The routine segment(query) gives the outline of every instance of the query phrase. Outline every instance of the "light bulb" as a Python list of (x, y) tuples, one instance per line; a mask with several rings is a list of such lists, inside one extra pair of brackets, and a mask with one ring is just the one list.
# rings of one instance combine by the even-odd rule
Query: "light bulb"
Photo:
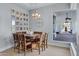
[(35, 16), (38, 16), (38, 13), (36, 13)]
[(34, 14), (31, 15), (34, 16)]
[(38, 16), (40, 17), (40, 13)]

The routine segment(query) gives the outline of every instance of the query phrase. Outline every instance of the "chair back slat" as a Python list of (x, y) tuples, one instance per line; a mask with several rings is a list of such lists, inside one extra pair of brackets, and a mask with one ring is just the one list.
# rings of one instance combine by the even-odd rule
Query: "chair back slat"
[(45, 39), (45, 33), (43, 32), (40, 38), (40, 46), (42, 43)]

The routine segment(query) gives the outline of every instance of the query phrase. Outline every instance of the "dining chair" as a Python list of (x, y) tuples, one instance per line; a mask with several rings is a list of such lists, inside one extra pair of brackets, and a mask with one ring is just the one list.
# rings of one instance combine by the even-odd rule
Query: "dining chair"
[(42, 46), (42, 52), (44, 48), (45, 51), (45, 33), (43, 32), (40, 39), (40, 46)]
[(16, 32), (16, 34), (21, 34), (23, 32)]
[(36, 42), (40, 41), (39, 37), (40, 38), (42, 34), (42, 32), (34, 31), (33, 34), (37, 35), (35, 39), (33, 40)]
[(15, 50), (15, 49), (19, 49), (19, 44), (20, 46), (19, 41), (18, 34), (17, 33), (13, 33), (14, 45), (14, 52)]
[[(45, 51), (45, 33), (43, 32), (41, 32), (40, 36), (41, 37), (35, 38), (39, 40), (35, 43), (38, 51), (39, 51), (39, 55), (40, 53), (41, 48), (43, 52), (44, 49)], [(36, 32), (35, 34), (37, 34)]]
[(24, 32), (21, 33), (26, 34), (25, 30)]
[(29, 46), (31, 47), (29, 48), (32, 52), (32, 45), (31, 41), (27, 42), (27, 40), (28, 38), (23, 35), (25, 34), (19, 34), (20, 44), (20, 51), (23, 51), (25, 56), (26, 52), (26, 49), (27, 51)]

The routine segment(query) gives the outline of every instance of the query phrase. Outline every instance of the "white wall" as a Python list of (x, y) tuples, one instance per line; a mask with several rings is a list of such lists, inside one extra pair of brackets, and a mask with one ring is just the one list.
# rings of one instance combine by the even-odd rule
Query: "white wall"
[(59, 4), (57, 4), (51, 5), (37, 9), (37, 11), (40, 13), (41, 17), (42, 22), (43, 20), (43, 25), (38, 29), (33, 27), (33, 24), (35, 27), (36, 23), (33, 23), (37, 20), (33, 20), (31, 16), (31, 15), (33, 11), (34, 10), (30, 10), (29, 13), (31, 18), (30, 19), (30, 29), (31, 27), (33, 31), (37, 30), (38, 31), (43, 31), (48, 33), (48, 41), (51, 42), (53, 41), (53, 12), (57, 10), (65, 9), (69, 8), (68, 5), (69, 4), (66, 4), (62, 3), (64, 4), (61, 3)]
[(4, 3), (6, 4), (0, 4), (0, 51), (2, 51), (12, 46), (13, 44), (12, 39), (11, 35), (12, 37), (11, 32), (12, 32), (11, 29), (12, 25), (11, 27), (11, 9), (14, 8), (21, 11), (27, 12), (29, 11), (27, 11), (24, 9), (23, 9), (17, 5), (15, 4), (8, 4)]
[(79, 4), (77, 4), (77, 15), (76, 26), (75, 25), (77, 36), (77, 45), (79, 45)]

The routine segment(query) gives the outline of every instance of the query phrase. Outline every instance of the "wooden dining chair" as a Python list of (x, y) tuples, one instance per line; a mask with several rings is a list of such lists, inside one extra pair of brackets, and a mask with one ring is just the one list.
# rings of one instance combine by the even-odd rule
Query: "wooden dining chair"
[(19, 44), (20, 46), (19, 41), (18, 34), (17, 33), (13, 33), (14, 45), (14, 52), (15, 50), (15, 49), (19, 49)]
[(24, 36), (24, 34), (19, 34), (20, 44), (20, 51), (24, 51), (24, 56), (26, 53), (26, 51), (28, 47), (29, 46), (31, 47), (29, 48), (32, 52), (32, 45), (31, 41), (27, 42), (27, 37)]
[(40, 35), (40, 36), (41, 37), (35, 38), (39, 40), (35, 43), (38, 51), (39, 51), (39, 55), (42, 48), (42, 51), (45, 50), (45, 33), (42, 32)]
[(22, 32), (16, 32), (16, 34), (22, 34)]
[(40, 39), (40, 45), (42, 45), (42, 51), (45, 50), (45, 33), (43, 32)]
[(42, 32), (35, 31), (32, 33), (39, 36), (35, 38), (34, 41), (36, 42), (40, 41), (40, 38), (42, 34)]
[(21, 33), (26, 34), (25, 30), (24, 32)]

